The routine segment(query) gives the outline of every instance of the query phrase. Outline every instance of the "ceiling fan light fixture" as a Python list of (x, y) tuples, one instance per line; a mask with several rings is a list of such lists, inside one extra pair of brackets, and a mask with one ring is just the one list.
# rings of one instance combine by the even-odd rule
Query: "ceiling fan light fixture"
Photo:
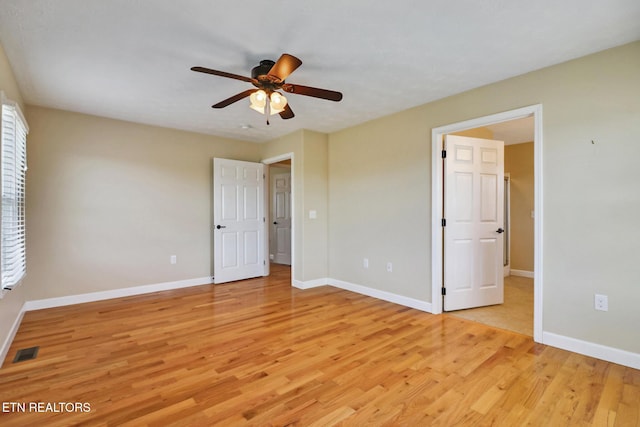
[(254, 110), (264, 114), (265, 110), (266, 103), (267, 97), (265, 90), (258, 90), (250, 95), (250, 108), (254, 109)]
[(270, 96), (270, 105), (271, 115), (277, 114), (283, 111), (287, 104), (287, 100), (285, 96), (277, 92), (273, 92)]
[(257, 89), (248, 89), (210, 106), (216, 109), (224, 108), (243, 99), (250, 98), (250, 108), (266, 116), (268, 125), (270, 115), (279, 114), (284, 120), (296, 117), (288, 103), (287, 98), (276, 90), (282, 90), (290, 93), (328, 100), (336, 102), (342, 100), (342, 93), (330, 90), (307, 86), (285, 83), (285, 79), (302, 64), (301, 60), (284, 52), (277, 61), (265, 60), (260, 61), (260, 65), (251, 69), (251, 78), (231, 73), (198, 66), (191, 67), (192, 71), (238, 80), (252, 84)]

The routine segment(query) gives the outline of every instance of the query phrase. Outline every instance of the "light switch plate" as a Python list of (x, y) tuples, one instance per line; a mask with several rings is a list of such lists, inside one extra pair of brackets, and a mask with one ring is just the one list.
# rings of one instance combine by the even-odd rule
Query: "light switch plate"
[(309, 213), (309, 219), (315, 219), (317, 218), (317, 214), (316, 210), (310, 210)]

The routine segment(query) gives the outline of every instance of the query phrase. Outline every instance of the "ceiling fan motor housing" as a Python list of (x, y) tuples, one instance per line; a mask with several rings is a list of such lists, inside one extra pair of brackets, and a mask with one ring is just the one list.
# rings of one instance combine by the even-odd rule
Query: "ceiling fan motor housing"
[(254, 67), (251, 71), (251, 77), (259, 82), (260, 84), (256, 86), (268, 92), (274, 91), (280, 89), (284, 81), (280, 81), (277, 77), (268, 75), (269, 72), (275, 64), (275, 62), (271, 60), (262, 60), (258, 66)]

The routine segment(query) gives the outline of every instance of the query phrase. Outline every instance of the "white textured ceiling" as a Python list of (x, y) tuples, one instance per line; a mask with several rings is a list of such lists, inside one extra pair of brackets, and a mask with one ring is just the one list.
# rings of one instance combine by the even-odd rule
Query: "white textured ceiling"
[[(301, 128), (331, 132), (496, 81), (640, 39), (640, 1), (636, 0), (399, 0), (383, 2), (364, 0), (311, 2), (289, 0), (0, 0), (0, 38), (12, 66), (26, 103), (257, 142), (266, 141)], [(197, 65), (247, 76), (260, 59), (277, 59), (283, 51), (301, 58), (304, 64), (289, 77), (287, 82), (341, 91), (345, 98), (339, 103), (296, 95), (287, 96), (297, 117), (285, 121), (274, 115), (271, 126), (266, 126), (263, 116), (249, 109), (247, 99), (220, 110), (209, 108), (212, 104), (251, 87), (248, 83), (189, 71)]]

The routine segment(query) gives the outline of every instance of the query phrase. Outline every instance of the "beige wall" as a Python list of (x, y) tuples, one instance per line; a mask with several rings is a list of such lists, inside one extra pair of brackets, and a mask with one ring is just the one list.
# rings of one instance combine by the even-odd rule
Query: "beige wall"
[[(431, 301), (431, 181), (431, 128), (446, 125), (539, 103), (543, 105), (544, 290), (544, 331), (639, 353), (640, 347), (636, 327), (640, 322), (640, 311), (636, 308), (640, 297), (638, 256), (640, 233), (636, 218), (640, 209), (640, 169), (635, 164), (640, 154), (640, 43), (636, 42), (493, 84), (334, 133), (329, 136), (329, 277), (427, 301)], [(605, 313), (592, 309), (595, 292), (609, 295), (609, 311)], [(386, 260), (394, 263), (394, 273), (383, 271)], [(362, 257), (369, 257), (371, 266), (368, 270), (362, 268)]]
[[(30, 300), (64, 296), (143, 285), (212, 276), (212, 157), (221, 157), (239, 160), (259, 161), (259, 149), (255, 144), (38, 107), (29, 107), (28, 119), (31, 129), (28, 141), (29, 170), (27, 179), (27, 256), (29, 274), (24, 286)], [(169, 264), (169, 255), (177, 255), (177, 265)]]
[(510, 257), (510, 265), (511, 269), (534, 272), (534, 219), (530, 216), (534, 208), (534, 146), (533, 142), (519, 144), (506, 145), (504, 150), (505, 166), (504, 171), (510, 174), (510, 203), (511, 207), (510, 216), (510, 240), (511, 244)]
[[(431, 205), (430, 172), (430, 129), (423, 113), (419, 108), (406, 111), (329, 135), (329, 277), (343, 281), (430, 302), (430, 230), (429, 226)], [(393, 263), (393, 273), (386, 272), (386, 262)], [(370, 268), (363, 268), (363, 258), (368, 258)]]
[[(0, 365), (2, 362), (2, 351), (8, 349), (7, 340), (10, 336), (12, 332), (12, 327), (18, 318), (23, 305), (26, 299), (24, 286), (20, 286), (6, 293), (0, 301)], [(0, 45), (0, 91), (4, 92), (5, 96), (9, 99), (18, 103), (25, 114), (23, 100), (19, 90), (12, 70), (1, 44)], [(31, 274), (30, 266), (28, 266), (27, 275)]]
[[(321, 133), (305, 130), (304, 135), (304, 196), (303, 207), (304, 211), (303, 234), (304, 249), (303, 254), (304, 274), (302, 280), (306, 281), (324, 278), (328, 278), (328, 226), (329, 222), (328, 211), (328, 136)], [(312, 210), (316, 211), (316, 219), (311, 219), (308, 213)]]
[[(292, 165), (294, 206), (293, 225), (294, 229), (293, 266), (294, 275), (293, 280), (301, 282), (326, 278), (328, 270), (327, 260), (328, 194), (327, 182), (328, 164), (328, 135), (307, 130), (301, 130), (269, 142), (262, 146), (262, 158), (267, 159), (290, 153), (294, 154)], [(309, 210), (317, 210), (317, 220), (309, 219)]]

